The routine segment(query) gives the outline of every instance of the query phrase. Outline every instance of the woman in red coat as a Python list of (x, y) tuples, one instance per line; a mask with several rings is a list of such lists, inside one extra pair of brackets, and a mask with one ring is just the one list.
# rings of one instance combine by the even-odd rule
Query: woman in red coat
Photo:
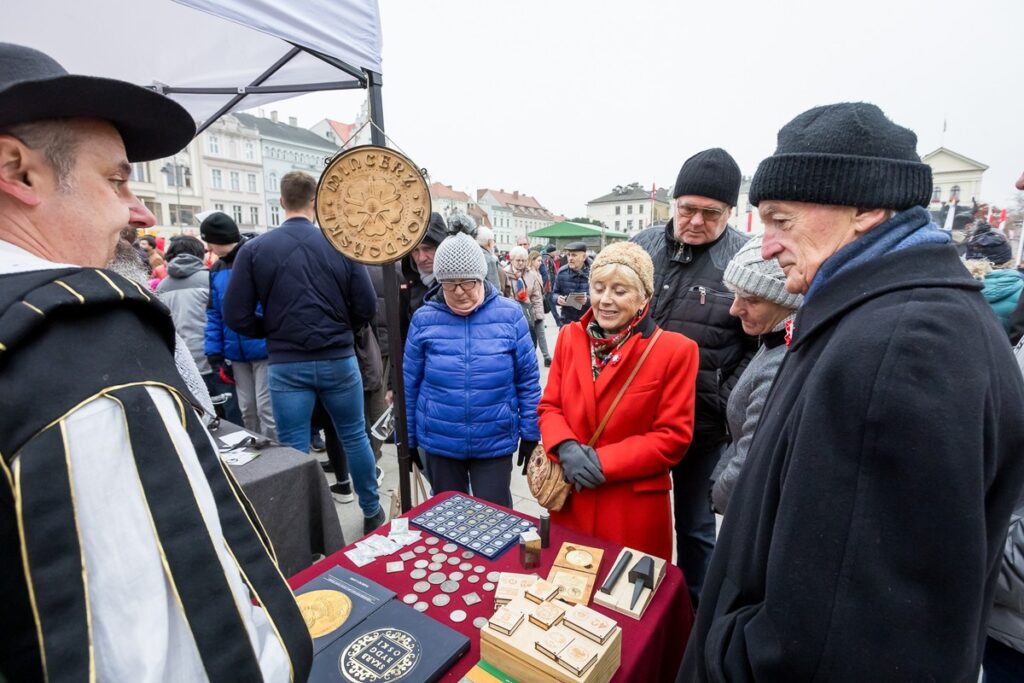
[[(547, 385), (539, 406), (541, 438), (550, 458), (559, 461), (574, 488), (561, 512), (551, 512), (554, 523), (670, 560), (673, 540), (670, 501), (670, 468), (682, 459), (692, 439), (698, 354), (697, 344), (681, 334), (663, 331), (654, 343), (655, 324), (647, 312), (653, 288), (653, 263), (644, 249), (632, 243), (619, 243), (604, 248), (595, 259), (590, 272), (591, 308), (579, 322), (565, 326), (560, 332)], [(586, 446), (643, 352), (651, 343), (655, 344), (593, 447)]]

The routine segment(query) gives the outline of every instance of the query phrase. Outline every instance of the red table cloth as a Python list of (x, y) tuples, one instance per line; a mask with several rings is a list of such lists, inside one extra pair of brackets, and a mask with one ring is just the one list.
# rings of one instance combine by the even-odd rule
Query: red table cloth
[[(612, 682), (641, 681), (645, 683), (674, 680), (693, 624), (693, 615), (688, 592), (681, 570), (667, 563), (665, 577), (640, 621), (608, 609), (591, 601), (590, 607), (615, 619), (622, 629), (621, 664)], [(473, 584), (463, 580), (447, 607), (435, 607), (430, 598), (441, 592), (436, 585), (419, 597), (430, 605), (424, 614), (470, 637), (471, 646), (441, 680), (457, 681), (480, 660), (480, 632), (472, 623), (476, 617), (490, 617), (494, 610), (494, 592), (483, 591), (486, 573), (492, 571), (527, 573), (535, 572), (545, 578), (564, 541), (605, 549), (594, 590), (598, 590), (611, 570), (621, 546), (596, 538), (576, 533), (552, 523), (549, 547), (542, 550), (540, 568), (525, 571), (520, 565), (518, 545), (514, 546), (492, 562), (479, 554), (470, 561), (473, 565), (482, 564), (486, 569), (479, 583)], [(350, 545), (291, 577), (288, 582), (294, 590), (337, 565), (366, 577), (394, 591), (400, 599), (413, 591), (414, 580), (408, 576), (412, 563), (407, 561), (405, 571), (386, 574), (385, 563), (399, 559), (397, 554), (379, 558), (364, 567), (356, 567), (343, 553)], [(403, 516), (411, 518), (454, 494), (446, 492), (433, 497)], [(474, 590), (483, 600), (475, 605), (466, 606), (461, 596)], [(457, 608), (467, 613), (466, 621), (454, 623), (448, 617)], [(373, 532), (387, 536), (390, 523)], [(516, 511), (500, 508), (526, 518), (533, 519)], [(421, 529), (424, 539), (432, 533)], [(402, 552), (421, 544), (405, 547)], [(455, 568), (445, 566), (445, 572)], [(460, 546), (457, 556), (465, 549)]]

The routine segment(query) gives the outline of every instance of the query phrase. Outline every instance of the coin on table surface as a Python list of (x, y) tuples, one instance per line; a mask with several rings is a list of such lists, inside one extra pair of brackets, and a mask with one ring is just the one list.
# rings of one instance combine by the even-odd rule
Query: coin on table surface
[(464, 572), (468, 572), (472, 569), (472, 565), (470, 563), (466, 562), (462, 562), (459, 566), (459, 570)]
[(428, 549), (428, 553), (432, 555), (435, 555), (439, 553), (438, 549), (434, 547), (432, 547)]
[(446, 580), (440, 584), (440, 589), (445, 593), (454, 593), (459, 589), (459, 585), (457, 581)]
[(448, 565), (455, 566), (460, 564), (459, 558), (455, 557), (450, 557), (447, 561)]
[(415, 553), (420, 554), (424, 553), (426, 550), (425, 546), (417, 546), (413, 549)]
[(443, 607), (449, 604), (451, 599), (449, 595), (443, 593), (436, 595), (431, 599), (433, 604), (438, 607)]
[(418, 568), (412, 570), (409, 574), (410, 578), (414, 580), (421, 580), (425, 578), (427, 574), (427, 570), (422, 568)]
[(433, 561), (438, 562), (444, 562), (448, 560), (448, 555), (442, 552), (434, 553)]
[(578, 567), (590, 567), (593, 563), (593, 556), (587, 551), (579, 549), (575, 549), (568, 552), (565, 557), (566, 561), (571, 564)]
[(419, 596), (415, 593), (406, 594), (403, 598), (403, 602), (407, 604), (411, 605), (419, 600)]
[(474, 584), (479, 582), (481, 578), (477, 575), (475, 574), (471, 574), (465, 578), (467, 581)]
[(435, 585), (439, 585), (443, 583), (447, 580), (446, 576), (440, 572), (434, 572), (428, 576), (427, 580), (430, 584)]
[(463, 559), (471, 559), (475, 557), (475, 553), (469, 550), (465, 550), (467, 551), (463, 551), (461, 555)]
[(319, 638), (339, 628), (347, 619), (351, 613), (352, 605), (351, 599), (345, 594), (335, 590), (316, 590), (296, 596), (296, 601), (310, 634), (312, 638)]
[(413, 607), (416, 611), (421, 612), (425, 612), (428, 608), (428, 603), (421, 601), (414, 604)]
[(475, 604), (480, 603), (483, 599), (475, 592), (471, 592), (462, 596), (462, 598), (467, 606), (471, 606)]
[(443, 546), (443, 550), (447, 553), (452, 553), (457, 551), (458, 547), (455, 543), (448, 543)]
[(485, 569), (485, 567), (481, 565), (478, 565), (474, 566), (473, 571), (479, 574), (480, 574), (484, 573)]
[(420, 581), (413, 585), (413, 590), (417, 593), (424, 593), (430, 590), (431, 584), (426, 581)]
[(449, 579), (453, 581), (460, 581), (464, 578), (464, 574), (459, 571), (455, 571), (448, 574)]
[(489, 582), (487, 583), (482, 584), (482, 589), (489, 592), (489, 591), (493, 591), (495, 588), (495, 584)]
[(472, 622), (474, 627), (481, 629), (485, 627), (488, 623), (487, 617), (477, 617)]
[(458, 623), (464, 622), (467, 616), (465, 612), (461, 610), (455, 610), (450, 613), (450, 618), (453, 622)]
[(441, 541), (437, 538), (432, 536), (428, 536), (425, 540), (425, 543), (432, 546), (437, 544)]
[(408, 551), (400, 554), (399, 556), (401, 560), (406, 561), (415, 559), (415, 553), (411, 552), (412, 551)]
[(490, 571), (486, 577), (488, 582), (495, 583), (499, 581), (500, 577), (500, 573), (496, 571)]
[(425, 559), (419, 559), (414, 563), (414, 567), (418, 569), (422, 569), (428, 566), (429, 561)]
[(437, 562), (433, 562), (427, 565), (427, 569), (434, 572), (441, 570), (443, 565)]

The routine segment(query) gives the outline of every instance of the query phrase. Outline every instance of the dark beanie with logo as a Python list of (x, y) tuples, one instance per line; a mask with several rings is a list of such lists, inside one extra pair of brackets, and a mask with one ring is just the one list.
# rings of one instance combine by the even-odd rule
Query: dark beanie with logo
[(748, 200), (756, 206), (763, 200), (780, 200), (862, 208), (904, 210), (916, 206), (929, 206), (932, 190), (932, 175), (930, 167), (922, 163), (916, 152), (917, 137), (913, 132), (890, 121), (878, 106), (867, 103), (841, 103), (816, 107), (802, 113), (779, 130), (775, 153), (761, 162), (752, 180)]
[(206, 243), (222, 245), (233, 244), (241, 241), (241, 235), (238, 226), (232, 218), (223, 212), (217, 211), (210, 215), (201, 223), (200, 232), (202, 238)]
[(742, 177), (738, 164), (723, 148), (712, 148), (698, 153), (687, 159), (680, 170), (673, 191), (673, 198), (688, 195), (700, 196), (720, 201), (731, 206), (736, 206)]

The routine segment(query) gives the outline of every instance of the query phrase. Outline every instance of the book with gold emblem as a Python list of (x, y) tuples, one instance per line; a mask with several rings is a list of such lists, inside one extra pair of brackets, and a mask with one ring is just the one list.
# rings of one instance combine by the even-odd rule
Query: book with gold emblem
[(337, 566), (295, 590), (296, 601), (312, 637), (314, 654), (319, 652), (375, 611), (394, 598), (395, 593), (374, 582), (341, 567)]

